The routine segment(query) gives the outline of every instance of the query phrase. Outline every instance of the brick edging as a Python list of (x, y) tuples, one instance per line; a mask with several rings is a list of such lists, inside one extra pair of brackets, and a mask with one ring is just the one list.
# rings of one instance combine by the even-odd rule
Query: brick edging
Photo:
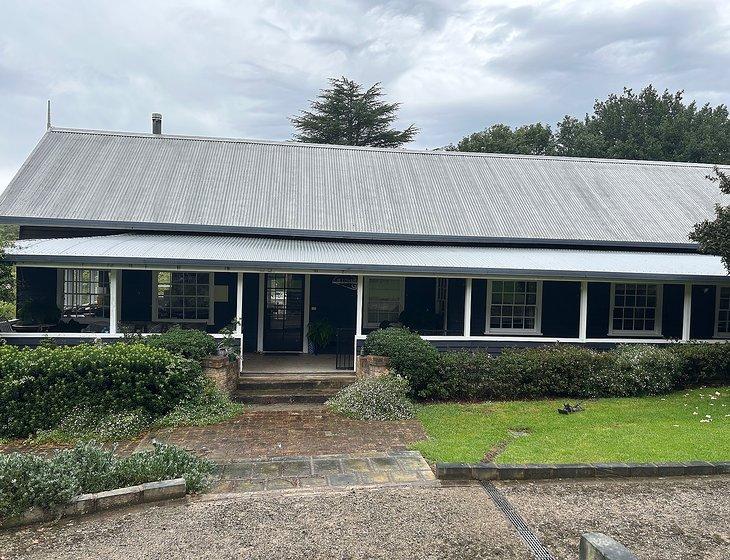
[(583, 464), (526, 464), (522, 465), (487, 463), (436, 463), (436, 477), (443, 480), (531, 480), (573, 478), (648, 477), (687, 476), (730, 474), (730, 462), (717, 462), (692, 461), (688, 462), (662, 463), (605, 463)]
[(148, 503), (177, 498), (185, 496), (187, 491), (187, 486), (184, 477), (156, 482), (152, 482), (130, 487), (120, 488), (97, 493), (84, 494), (74, 497), (70, 502), (51, 509), (32, 508), (17, 516), (7, 518), (0, 520), (0, 528), (5, 529), (35, 523), (49, 521), (65, 517), (71, 517), (143, 503)]

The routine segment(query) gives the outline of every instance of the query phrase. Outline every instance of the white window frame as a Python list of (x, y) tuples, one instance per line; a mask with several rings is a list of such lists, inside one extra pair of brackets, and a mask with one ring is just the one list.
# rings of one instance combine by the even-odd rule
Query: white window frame
[[(517, 279), (509, 278), (499, 278), (495, 279), (487, 279), (487, 286), (485, 334), (503, 334), (526, 335), (542, 335), (541, 327), (542, 309), (542, 297), (543, 281), (539, 280), (522, 278)], [(531, 329), (519, 328), (491, 328), (492, 288), (493, 281), (508, 282), (536, 282), (536, 295), (535, 328)]]
[(158, 318), (158, 277), (160, 273), (185, 273), (185, 271), (157, 270), (152, 272), (152, 322), (186, 324), (194, 323), (212, 325), (215, 323), (214, 318), (214, 273), (210, 272), (193, 272), (196, 274), (208, 274), (209, 282), (209, 308), (208, 319)]
[(718, 331), (719, 316), (720, 306), (720, 293), (722, 288), (730, 289), (730, 285), (716, 285), (715, 309), (714, 322), (713, 338), (730, 338), (730, 332), (722, 333)]
[[(663, 283), (650, 282), (611, 282), (610, 287), (609, 324), (608, 332), (608, 336), (633, 337), (660, 336), (662, 332), (663, 288)], [(655, 317), (655, 328), (652, 330), (619, 330), (613, 328), (613, 318), (615, 303), (615, 287), (617, 284), (638, 285), (655, 285), (657, 289)]]
[(405, 277), (375, 276), (365, 276), (364, 279), (363, 308), (363, 322), (365, 328), (377, 328), (380, 326), (380, 322), (372, 323), (369, 318), (369, 297), (370, 289), (369, 287), (371, 279), (375, 279), (380, 280), (384, 279), (397, 280), (400, 284), (399, 314), (403, 312), (405, 301)]
[[(65, 298), (66, 294), (65, 289), (66, 282), (65, 277), (67, 270), (85, 270), (110, 273), (109, 269), (103, 268), (80, 267), (57, 268), (57, 293), (56, 302), (57, 306), (61, 312), (61, 321), (74, 321), (79, 324), (102, 323), (106, 324), (110, 320), (109, 316), (96, 317), (64, 317), (63, 312), (65, 304)], [(111, 314), (111, 307), (113, 294), (111, 292), (111, 282), (110, 280), (109, 291), (109, 314)]]

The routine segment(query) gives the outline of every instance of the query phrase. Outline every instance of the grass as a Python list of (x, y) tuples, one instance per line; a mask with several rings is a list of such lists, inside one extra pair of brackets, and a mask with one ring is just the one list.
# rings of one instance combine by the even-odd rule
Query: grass
[[(598, 399), (584, 402), (585, 411), (569, 415), (559, 415), (556, 410), (564, 404), (565, 400), (551, 400), (470, 404), (437, 404), (420, 406), (417, 415), (430, 438), (413, 446), (429, 460), (441, 462), (480, 462), (491, 449), (506, 445), (493, 461), (503, 463), (639, 462), (653, 462), (699, 460), (730, 460), (730, 386), (686, 391), (658, 397)], [(516, 437), (510, 431), (528, 434)]]

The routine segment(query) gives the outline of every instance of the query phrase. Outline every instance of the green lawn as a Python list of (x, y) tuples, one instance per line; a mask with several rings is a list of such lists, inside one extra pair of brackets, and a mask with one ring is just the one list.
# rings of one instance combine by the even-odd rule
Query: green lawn
[[(556, 412), (565, 400), (500, 402), (475, 404), (435, 404), (419, 406), (418, 416), (430, 438), (413, 446), (429, 460), (443, 462), (479, 462), (489, 450), (503, 442), (507, 442), (506, 448), (493, 460), (502, 463), (637, 462), (699, 460), (730, 460), (730, 387), (694, 390), (658, 397), (590, 400), (583, 403), (585, 410), (571, 415), (561, 415)], [(530, 432), (526, 436), (516, 437), (509, 430)]]

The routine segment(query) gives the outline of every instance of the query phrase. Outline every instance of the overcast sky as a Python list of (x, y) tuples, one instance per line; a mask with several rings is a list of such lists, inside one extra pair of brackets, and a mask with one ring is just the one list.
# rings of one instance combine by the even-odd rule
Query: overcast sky
[(660, 89), (685, 90), (688, 98), (713, 104), (730, 104), (730, 8), (729, 0), (639, 1), (584, 0), (569, 2), (423, 0), (419, 1), (260, 1), (190, 0), (160, 1), (2, 0), (0, 7), (0, 190), (6, 185), (45, 130), (45, 100), (51, 98), (54, 126), (148, 132), (151, 111), (164, 113), (164, 132), (284, 140), (293, 134), (288, 118), (306, 106), (330, 77), (344, 75), (368, 85), (380, 80), (390, 99), (402, 102), (401, 127), (413, 122), (422, 130), (410, 148), (433, 148), (455, 142), (468, 133), (498, 122), (516, 125), (538, 121), (554, 124), (565, 114), (584, 115), (596, 99), (627, 86), (637, 89), (650, 82)]

